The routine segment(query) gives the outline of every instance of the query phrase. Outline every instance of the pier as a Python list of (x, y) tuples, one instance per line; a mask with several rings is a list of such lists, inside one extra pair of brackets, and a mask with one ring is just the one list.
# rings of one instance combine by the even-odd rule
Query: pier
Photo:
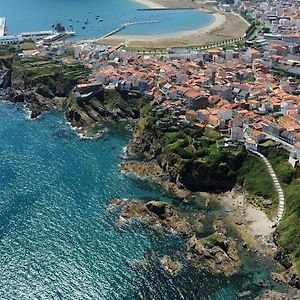
[(108, 33), (101, 37), (101, 39), (104, 39), (109, 37), (119, 32), (132, 25), (147, 24), (155, 23), (159, 23), (161, 21), (157, 20), (148, 20), (150, 21), (145, 21), (129, 22), (125, 23), (119, 27)]

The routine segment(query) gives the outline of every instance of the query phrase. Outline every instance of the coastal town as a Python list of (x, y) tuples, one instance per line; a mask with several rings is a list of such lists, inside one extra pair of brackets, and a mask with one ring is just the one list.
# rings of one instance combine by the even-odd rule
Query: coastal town
[[(47, 31), (9, 36), (5, 34), (5, 18), (0, 19), (1, 30), (0, 35), (0, 60), (6, 61), (0, 64), (0, 98), (17, 102), (24, 102), (33, 119), (54, 108), (64, 108), (66, 120), (83, 136), (96, 124), (101, 124), (103, 120), (126, 121), (135, 121), (134, 134), (128, 152), (135, 148), (136, 137), (145, 143), (151, 141), (144, 153), (151, 164), (155, 158), (164, 172), (170, 171), (171, 162), (175, 163), (170, 172), (175, 187), (181, 191), (187, 189), (194, 191), (224, 193), (235, 188), (239, 178), (238, 169), (243, 169), (242, 165), (246, 155), (254, 156), (261, 161), (269, 176), (275, 192), (259, 191), (256, 196), (267, 207), (266, 212), (270, 218), (267, 229), (258, 230), (257, 239), (261, 238), (261, 232), (266, 232), (264, 243), (277, 229), (294, 234), (295, 238), (277, 238), (292, 257), (287, 264), (284, 255), (278, 255), (286, 268), (289, 278), (276, 277), (277, 282), (286, 283), (300, 289), (300, 280), (298, 275), (300, 251), (298, 245), (299, 204), (289, 199), (294, 198), (293, 187), (298, 194), (300, 162), (300, 1), (220, 1), (208, 0), (204, 1), (190, 1), (187, 5), (203, 5), (206, 9), (213, 7), (214, 12), (227, 18), (234, 16), (248, 28), (242, 35), (225, 36), (218, 41), (208, 41), (198, 45), (191, 44), (184, 47), (165, 47), (153, 48), (129, 46), (126, 40), (115, 39), (111, 37), (92, 40), (67, 40), (76, 33), (62, 31), (58, 33)], [(182, 178), (196, 166), (207, 170), (209, 180), (203, 184), (196, 181), (194, 177), (203, 178), (196, 172), (188, 179)], [(10, 50), (14, 55), (10, 62), (10, 68), (18, 66), (16, 73), (26, 70), (28, 77), (20, 75), (25, 84), (10, 83), (17, 78), (9, 68), (6, 60)], [(161, 209), (160, 204), (148, 203), (142, 207), (145, 219), (154, 217), (151, 210)], [(176, 231), (179, 218), (169, 207), (162, 213), (175, 219), (174, 223), (167, 225)], [(155, 153), (155, 146), (160, 143), (170, 152), (163, 159)], [(134, 216), (129, 213), (130, 205), (136, 206), (141, 205), (114, 200), (114, 204), (126, 207), (128, 220)], [(247, 189), (246, 175), (242, 175), (240, 190)], [(113, 104), (103, 104), (110, 95), (116, 98)], [(192, 254), (198, 239), (187, 244)], [(283, 165), (279, 167), (274, 164), (277, 154)], [(31, 74), (33, 69), (44, 70), (42, 74)], [(51, 79), (51, 89), (44, 80), (48, 75)], [(155, 222), (159, 224), (164, 222), (156, 216)], [(243, 221), (235, 221), (235, 226), (243, 225)], [(65, 72), (61, 77), (57, 76), (61, 69)], [(252, 198), (256, 190), (248, 191)], [(148, 137), (141, 137), (143, 129)], [(65, 86), (59, 86), (61, 81), (66, 81)], [(96, 131), (95, 138), (103, 136)], [(231, 261), (237, 269), (239, 263)], [(290, 240), (294, 241), (292, 246), (288, 244)], [(244, 248), (249, 246), (245, 241)]]
[[(112, 89), (123, 90), (133, 95), (144, 96), (159, 103), (158, 110), (169, 111), (172, 116), (173, 122), (180, 126), (193, 127), (203, 132), (207, 126), (226, 136), (226, 145), (243, 141), (248, 149), (257, 150), (269, 140), (279, 144), (289, 152), (289, 161), (294, 168), (300, 161), (300, 90), (298, 78), (300, 74), (300, 37), (297, 31), (300, 24), (299, 6), (297, 2), (288, 3), (279, 1), (276, 6), (267, 2), (255, 3), (244, 1), (236, 1), (233, 5), (221, 5), (222, 10), (237, 9), (243, 12), (247, 11), (247, 16), (254, 20), (258, 18), (265, 25), (253, 35), (243, 39), (244, 47), (234, 43), (226, 47), (208, 47), (202, 50), (197, 50), (190, 48), (168, 48), (165, 54), (144, 54), (139, 51), (126, 50), (125, 44), (108, 46), (95, 43), (61, 42), (46, 46), (41, 45), (32, 50), (25, 50), (20, 54), (23, 58), (58, 56), (67, 52), (73, 55), (61, 60), (63, 64), (81, 63), (91, 71), (86, 86), (81, 84), (75, 88), (83, 98), (99, 89)], [(158, 127), (165, 127), (164, 120), (159, 120)]]
[[(117, 50), (118, 47), (110, 49), (104, 54), (88, 49), (83, 48), (80, 52), (78, 59), (92, 69), (88, 84), (89, 90), (98, 89), (100, 85), (106, 88), (115, 88), (142, 95), (159, 103), (159, 109), (171, 112), (174, 122), (181, 126), (191, 126), (201, 130), (209, 127), (229, 136), (228, 141), (235, 142), (244, 141), (247, 148), (255, 150), (268, 139), (274, 140), (290, 151), (290, 162), (294, 166), (298, 163), (300, 151), (299, 96), (299, 85), (294, 77), (287, 76), (286, 80), (277, 80), (273, 68), (279, 68), (284, 65), (293, 64), (297, 53), (291, 54), (290, 46), (276, 41), (267, 45), (264, 50), (249, 48), (243, 53), (230, 50), (210, 49), (204, 52), (191, 53), (187, 50), (169, 50), (169, 57), (141, 56), (134, 53)], [(158, 126), (163, 127), (165, 122), (159, 121)], [(177, 56), (186, 57), (178, 60)], [(76, 88), (82, 90), (82, 85)]]

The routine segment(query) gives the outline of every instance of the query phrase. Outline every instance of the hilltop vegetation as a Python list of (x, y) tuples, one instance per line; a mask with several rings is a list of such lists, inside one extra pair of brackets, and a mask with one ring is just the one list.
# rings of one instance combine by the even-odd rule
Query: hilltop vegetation
[(79, 64), (65, 65), (58, 60), (37, 58), (31, 59), (19, 59), (15, 58), (13, 65), (13, 87), (18, 88), (25, 88), (23, 89), (34, 88), (43, 85), (50, 89), (53, 95), (66, 96), (77, 82), (84, 81), (88, 75), (89, 71)]
[(137, 119), (139, 116), (141, 106), (145, 99), (128, 95), (126, 92), (118, 92), (114, 90), (101, 89), (103, 90), (96, 91), (89, 99), (77, 99), (75, 94), (71, 93), (67, 101), (66, 109), (67, 108), (66, 114), (67, 118), (74, 126), (79, 127), (83, 126), (85, 127), (91, 125), (96, 122), (101, 122), (105, 118), (115, 120), (119, 120)]
[(243, 147), (239, 147), (234, 150), (227, 151), (223, 149), (224, 140), (212, 129), (205, 131), (187, 127), (174, 122), (171, 115), (164, 111), (159, 110), (156, 105), (153, 103), (145, 106), (141, 111), (141, 117), (137, 123), (134, 134), (134, 137), (129, 147), (129, 151), (136, 154), (141, 153), (151, 159), (156, 158), (160, 165), (170, 176), (171, 180), (179, 184), (192, 191), (221, 192), (229, 190), (236, 184), (238, 171), (242, 164), (245, 154)]
[(63, 105), (64, 100), (69, 94), (75, 84), (85, 81), (90, 71), (86, 69), (80, 64), (65, 65), (59, 60), (49, 59), (36, 57), (32, 58), (20, 58), (15, 54), (2, 56), (1, 62), (2, 67), (1, 74), (4, 74), (6, 79), (4, 88), (10, 88), (10, 92), (7, 96), (8, 99), (13, 102), (23, 102), (27, 108), (31, 111), (31, 117), (34, 118), (46, 111), (50, 110), (53, 106)]

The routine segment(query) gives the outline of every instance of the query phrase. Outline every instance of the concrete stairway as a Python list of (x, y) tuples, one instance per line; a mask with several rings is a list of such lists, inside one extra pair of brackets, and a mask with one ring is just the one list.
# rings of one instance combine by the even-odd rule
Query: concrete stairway
[(272, 179), (273, 183), (278, 195), (279, 203), (278, 210), (276, 218), (274, 222), (274, 226), (277, 226), (283, 216), (285, 208), (285, 199), (284, 194), (282, 188), (274, 171), (271, 165), (266, 157), (262, 154), (260, 152), (249, 149), (248, 149), (250, 152), (258, 156), (263, 160), (267, 167), (267, 169)]

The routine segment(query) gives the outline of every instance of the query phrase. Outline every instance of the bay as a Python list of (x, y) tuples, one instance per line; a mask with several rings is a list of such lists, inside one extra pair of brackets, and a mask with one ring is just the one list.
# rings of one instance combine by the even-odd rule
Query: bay
[(16, 34), (23, 32), (45, 30), (52, 30), (51, 26), (57, 22), (61, 22), (68, 30), (74, 30), (77, 34), (76, 39), (98, 38), (119, 27), (126, 22), (138, 22), (150, 20), (160, 21), (158, 23), (134, 25), (125, 29), (124, 34), (148, 35), (153, 34), (165, 34), (174, 33), (181, 31), (194, 30), (211, 24), (215, 18), (211, 15), (197, 10), (189, 11), (138, 11), (139, 8), (144, 8), (146, 7), (134, 1), (126, 0), (22, 0), (11, 0), (7, 1), (1, 1), (0, 10), (0, 16), (6, 17), (7, 21), (8, 34)]

